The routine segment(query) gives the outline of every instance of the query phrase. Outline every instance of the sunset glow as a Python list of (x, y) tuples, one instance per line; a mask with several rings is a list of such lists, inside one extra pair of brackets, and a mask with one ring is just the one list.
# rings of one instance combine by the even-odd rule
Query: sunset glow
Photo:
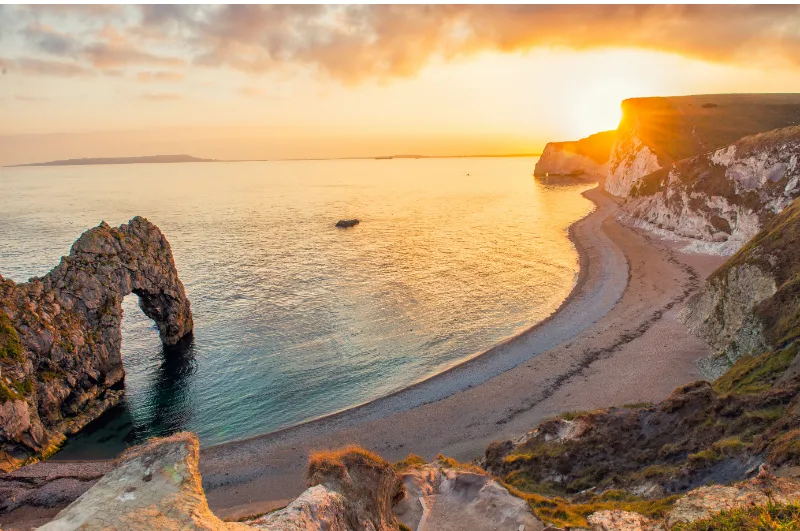
[[(2, 34), (0, 105), (4, 118), (0, 123), (0, 164), (60, 158), (136, 155), (179, 152), (214, 158), (247, 159), (367, 156), (398, 153), (459, 154), (536, 153), (551, 139), (573, 139), (617, 127), (620, 100), (631, 97), (724, 92), (789, 92), (800, 86), (800, 71), (787, 48), (763, 61), (747, 60), (781, 44), (766, 40), (752, 49), (712, 47), (698, 37), (698, 42), (635, 34), (624, 42), (612, 30), (628, 22), (595, 14), (598, 33), (568, 42), (535, 26), (525, 32), (499, 8), (484, 13), (497, 28), (506, 28), (508, 42), (478, 24), (474, 10), (452, 13), (440, 6), (435, 16), (410, 10), (393, 11), (384, 22), (380, 8), (331, 8), (310, 12), (251, 7), (207, 12), (202, 10), (95, 6), (86, 8), (4, 7), (0, 15), (14, 30)], [(673, 8), (652, 16), (665, 18), (664, 33), (703, 24), (708, 12)], [(329, 31), (330, 46), (302, 41), (307, 24), (317, 24)], [(345, 13), (366, 17), (363, 23), (382, 35), (351, 35)], [(539, 22), (556, 16), (550, 11), (523, 11), (524, 16)], [(276, 17), (297, 26), (297, 36), (268, 22)], [(784, 20), (766, 14), (760, 19), (765, 28)], [(394, 40), (400, 31), (410, 32), (406, 47)], [(747, 13), (734, 10), (729, 16), (750, 23)], [(370, 48), (360, 40), (379, 39)], [(764, 29), (754, 24), (752, 35)], [(600, 35), (604, 23), (609, 34)]]

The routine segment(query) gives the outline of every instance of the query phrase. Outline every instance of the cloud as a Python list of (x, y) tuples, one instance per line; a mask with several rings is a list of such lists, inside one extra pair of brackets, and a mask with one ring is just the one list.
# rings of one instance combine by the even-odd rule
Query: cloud
[(105, 43), (98, 43), (87, 46), (83, 51), (94, 67), (101, 69), (105, 69), (136, 65), (182, 66), (186, 62), (178, 58), (159, 55), (137, 49), (132, 47), (113, 45)]
[[(253, 5), (190, 6), (186, 5), (145, 5), (108, 8), (68, 8), (36, 7), (23, 11), (35, 18), (21, 35), (39, 53), (80, 57), (95, 69), (124, 69), (132, 66), (177, 67), (192, 65), (213, 68), (229, 68), (254, 73), (296, 68), (315, 70), (345, 82), (413, 75), (434, 60), (454, 60), (486, 51), (513, 52), (552, 47), (579, 50), (601, 47), (633, 47), (674, 53), (709, 61), (750, 65), (780, 62), (800, 67), (800, 6), (718, 5), (370, 5), (363, 6)], [(72, 24), (82, 23), (86, 31), (75, 30), (69, 35), (55, 32), (44, 23), (68, 16)], [(14, 20), (12, 12), (0, 11), (5, 20)]]
[(144, 83), (161, 82), (177, 82), (181, 81), (185, 78), (185, 74), (179, 72), (169, 71), (146, 71), (137, 73), (136, 77), (137, 81)]
[(95, 75), (94, 71), (90, 69), (74, 63), (59, 61), (47, 60), (43, 60), (32, 58), (21, 58), (16, 61), (16, 65), (23, 74), (30, 75), (44, 75), (64, 77), (81, 77)]
[(247, 71), (263, 71), (287, 64), (308, 64), (344, 81), (372, 77), (412, 75), (436, 57), (451, 59), (483, 51), (522, 51), (537, 47), (565, 47), (579, 50), (594, 47), (636, 47), (676, 53), (712, 61), (745, 63), (756, 58), (773, 57), (800, 65), (800, 6), (678, 6), (662, 5), (640, 6), (544, 6), (443, 5), (425, 6), (279, 6), (235, 5), (203, 8), (175, 6), (145, 8), (142, 24), (181, 35), (194, 52), (196, 65), (225, 66)]
[(159, 102), (168, 101), (172, 101), (180, 99), (182, 97), (178, 94), (174, 93), (162, 93), (146, 92), (141, 94), (141, 98), (150, 101)]
[(48, 26), (35, 22), (30, 24), (23, 32), (28, 41), (35, 46), (38, 50), (51, 55), (62, 56), (74, 54), (80, 48), (80, 44), (70, 36), (58, 32)]

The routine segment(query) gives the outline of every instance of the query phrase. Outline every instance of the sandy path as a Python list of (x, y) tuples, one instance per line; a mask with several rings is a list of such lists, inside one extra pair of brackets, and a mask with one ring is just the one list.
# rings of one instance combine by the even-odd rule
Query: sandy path
[[(585, 194), (597, 204), (597, 210), (572, 227), (571, 234), (581, 253), (581, 274), (577, 287), (561, 309), (545, 322), (466, 363), (408, 389), (366, 405), (307, 424), (254, 438), (201, 450), (201, 469), (211, 508), (223, 518), (236, 518), (281, 506), (304, 489), (304, 468), (310, 450), (357, 442), (393, 461), (413, 452), (430, 459), (440, 452), (466, 461), (480, 456), (491, 441), (521, 435), (541, 420), (558, 412), (661, 399), (677, 386), (699, 378), (692, 361), (709, 353), (705, 344), (689, 335), (674, 318), (676, 310), (701, 281), (722, 259), (678, 254), (669, 245), (615, 222), (616, 202), (597, 188)], [(12, 529), (13, 514), (0, 517), (4, 529)]]

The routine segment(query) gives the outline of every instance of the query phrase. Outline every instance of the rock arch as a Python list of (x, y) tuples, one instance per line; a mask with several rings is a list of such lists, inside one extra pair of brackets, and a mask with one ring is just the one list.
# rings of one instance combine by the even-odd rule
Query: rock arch
[[(131, 292), (137, 295), (143, 312), (157, 324), (164, 345), (174, 345), (192, 334), (193, 323), (190, 305), (177, 272), (169, 243), (156, 225), (138, 216), (115, 229), (104, 223), (83, 233), (73, 245), (70, 251), (50, 273), (22, 284), (0, 278), (0, 469), (12, 468), (27, 456), (48, 452), (67, 435), (75, 432), (119, 400), (123, 391), (115, 389), (124, 377), (120, 348), (121, 340), (122, 299)], [(21, 346), (4, 356), (4, 341)]]

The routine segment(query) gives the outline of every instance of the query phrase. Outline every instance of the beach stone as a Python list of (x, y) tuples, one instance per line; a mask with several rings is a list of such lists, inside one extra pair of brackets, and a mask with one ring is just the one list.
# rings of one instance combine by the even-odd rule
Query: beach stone
[(3, 401), (0, 405), (0, 470), (6, 472), (20, 465), (27, 457), (48, 454), (69, 434), (73, 433), (119, 400), (122, 392), (111, 389), (125, 377), (120, 353), (123, 298), (131, 293), (137, 294), (143, 312), (156, 322), (162, 342), (170, 347), (191, 336), (193, 323), (189, 302), (175, 266), (170, 246), (158, 227), (139, 216), (114, 229), (104, 222), (81, 235), (57, 266), (48, 274), (21, 284), (0, 277), (0, 390)]

